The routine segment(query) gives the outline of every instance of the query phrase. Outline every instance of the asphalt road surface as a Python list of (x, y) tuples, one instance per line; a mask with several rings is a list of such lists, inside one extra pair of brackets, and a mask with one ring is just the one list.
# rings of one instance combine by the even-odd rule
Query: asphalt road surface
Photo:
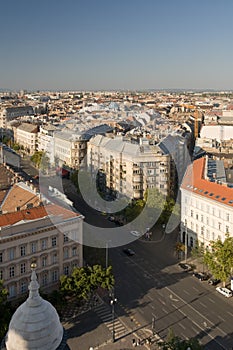
[[(135, 251), (135, 255), (131, 257), (126, 256), (121, 247), (109, 249), (109, 260), (113, 266), (116, 281), (115, 294), (118, 300), (116, 310), (118, 317), (124, 317), (124, 321), (132, 327), (132, 319), (136, 320), (138, 324), (151, 329), (153, 317), (155, 330), (162, 338), (166, 337), (168, 331), (171, 327), (175, 334), (184, 338), (196, 337), (200, 340), (201, 344), (205, 345), (205, 349), (217, 350), (222, 349), (229, 350), (233, 348), (233, 298), (228, 299), (217, 293), (214, 287), (193, 277), (191, 273), (183, 272), (177, 265), (178, 261), (174, 253), (174, 248), (177, 237), (177, 231), (169, 235), (164, 235), (161, 228), (158, 226), (154, 229), (152, 242), (140, 239), (127, 246)], [(109, 227), (115, 224), (108, 221), (106, 217), (97, 212), (84, 203), (80, 199), (70, 186), (69, 180), (64, 180), (64, 188), (77, 210), (84, 214), (87, 220), (98, 226)]]

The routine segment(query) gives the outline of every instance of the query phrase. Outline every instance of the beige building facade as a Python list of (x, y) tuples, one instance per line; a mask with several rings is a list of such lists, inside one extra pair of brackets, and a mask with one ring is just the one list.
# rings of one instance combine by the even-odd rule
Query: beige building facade
[(16, 143), (17, 143), (24, 148), (23, 149), (28, 151), (28, 153), (32, 155), (37, 149), (37, 141), (38, 127), (35, 125), (27, 123), (23, 123), (15, 129), (15, 133), (14, 138)]
[(60, 166), (65, 165), (73, 169), (78, 169), (86, 154), (87, 145), (87, 141), (82, 134), (66, 132), (54, 132), (54, 159), (58, 161)]
[(98, 172), (98, 180), (100, 185), (109, 192), (114, 192), (128, 197), (132, 199), (139, 199), (143, 198), (148, 188), (156, 188), (165, 195), (170, 195), (170, 155), (164, 155), (159, 147), (149, 145), (148, 140), (141, 140), (140, 144), (133, 143), (126, 141), (121, 137), (110, 138), (99, 135), (89, 140), (87, 154), (87, 167), (93, 176)]
[(0, 279), (4, 280), (4, 285), (8, 290), (10, 299), (19, 297), (23, 295), (27, 292), (31, 269), (30, 270), (31, 263), (35, 261), (37, 265), (38, 280), (42, 289), (48, 291), (57, 286), (60, 276), (64, 274), (70, 274), (74, 266), (82, 266), (83, 262), (82, 244), (83, 224), (83, 216), (79, 214), (55, 204), (49, 204), (24, 210), (3, 214), (0, 217)]

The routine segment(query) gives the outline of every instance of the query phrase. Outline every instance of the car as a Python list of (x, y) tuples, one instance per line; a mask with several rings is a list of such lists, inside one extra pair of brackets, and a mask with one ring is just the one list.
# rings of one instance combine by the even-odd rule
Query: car
[(186, 263), (179, 263), (179, 265), (178, 263), (179, 267), (186, 271), (191, 271), (192, 270), (192, 266)]
[(201, 281), (205, 281), (209, 279), (209, 275), (205, 273), (198, 272), (194, 272), (193, 275), (195, 277)]
[(124, 248), (123, 251), (126, 255), (131, 256), (135, 255), (135, 253), (132, 249), (128, 248)]
[(140, 232), (136, 231), (130, 231), (130, 233), (136, 237), (140, 237), (141, 236)]
[(109, 215), (107, 218), (109, 221), (114, 222), (115, 221), (115, 217), (113, 215)]
[(229, 289), (225, 287), (216, 287), (216, 291), (220, 293), (226, 297), (232, 297), (232, 291)]
[(219, 279), (211, 278), (208, 280), (208, 284), (215, 286), (216, 285), (220, 283), (222, 281)]

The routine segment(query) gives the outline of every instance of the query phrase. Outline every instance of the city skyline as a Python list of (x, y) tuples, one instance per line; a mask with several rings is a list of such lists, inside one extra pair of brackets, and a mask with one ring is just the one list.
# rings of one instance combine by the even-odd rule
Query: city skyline
[(230, 45), (233, 28), (231, 17), (233, 3), (228, 0), (218, 3), (207, 0), (202, 4), (200, 0), (188, 3), (182, 0), (174, 3), (168, 0), (163, 2), (147, 1), (108, 2), (104, 0), (97, 2), (92, 0), (84, 2), (71, 0), (67, 2), (55, 1), (35, 3), (25, 0), (21, 2), (2, 3), (0, 16), (1, 50), (0, 85), (1, 89), (54, 90), (144, 90), (158, 89), (233, 90), (232, 60), (233, 51)]

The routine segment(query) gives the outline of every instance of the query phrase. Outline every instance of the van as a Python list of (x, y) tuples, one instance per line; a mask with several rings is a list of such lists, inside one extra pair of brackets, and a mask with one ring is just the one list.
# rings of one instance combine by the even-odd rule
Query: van
[(232, 291), (227, 288), (223, 287), (217, 287), (216, 290), (217, 291), (226, 297), (232, 297)]

